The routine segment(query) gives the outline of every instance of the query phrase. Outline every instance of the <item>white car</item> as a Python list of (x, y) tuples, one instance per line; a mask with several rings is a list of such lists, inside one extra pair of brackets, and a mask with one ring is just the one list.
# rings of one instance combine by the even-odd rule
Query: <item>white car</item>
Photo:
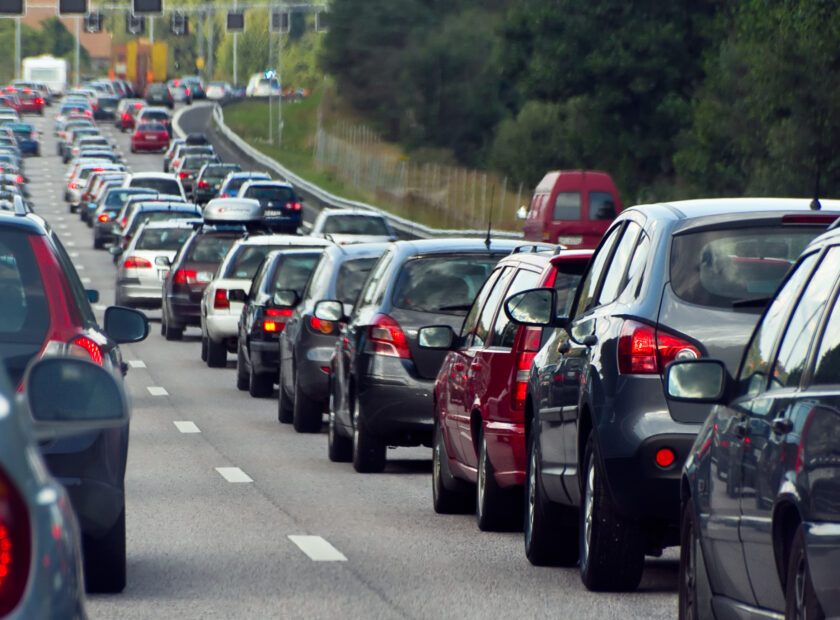
[(276, 96), (280, 96), (282, 92), (279, 80), (275, 77), (271, 78), (267, 77), (262, 73), (255, 73), (250, 78), (246, 90), (246, 97), (267, 97), (271, 95)]
[(186, 202), (186, 194), (180, 181), (175, 175), (167, 173), (149, 172), (142, 172), (129, 175), (122, 186), (127, 187), (138, 187), (153, 190), (161, 194), (181, 196)]
[(216, 82), (210, 82), (206, 90), (206, 98), (212, 100), (221, 100), (227, 97), (231, 91), (230, 85), (226, 82), (214, 81)]
[(325, 209), (320, 212), (312, 226), (309, 236), (325, 237), (340, 245), (352, 243), (373, 243), (393, 241), (397, 239), (397, 236), (384, 216), (366, 211), (346, 209)]
[(211, 367), (225, 367), (228, 352), (235, 352), (238, 332), (238, 323), (243, 307), (243, 302), (233, 300), (229, 297), (230, 291), (235, 290), (246, 292), (250, 290), (252, 281), (265, 256), (272, 251), (280, 249), (324, 247), (332, 244), (327, 240), (291, 235), (260, 235), (239, 240), (231, 247), (213, 279), (204, 290), (201, 303), (200, 316), (202, 335), (202, 358)]
[(67, 187), (65, 191), (65, 199), (69, 205), (70, 212), (76, 212), (76, 211), (81, 200), (81, 196), (89, 176), (93, 172), (111, 171), (118, 172), (125, 172), (125, 166), (104, 160), (79, 160), (78, 165), (74, 166), (73, 171), (68, 178)]

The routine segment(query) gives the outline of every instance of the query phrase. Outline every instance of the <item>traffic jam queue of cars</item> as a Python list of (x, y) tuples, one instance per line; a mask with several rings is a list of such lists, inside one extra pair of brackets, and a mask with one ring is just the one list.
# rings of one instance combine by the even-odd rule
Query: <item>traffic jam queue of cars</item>
[[(37, 131), (20, 129), (17, 110), (0, 109), (0, 155), (12, 178), (0, 193), (0, 328), (6, 373), (0, 386), (0, 549), (12, 550), (9, 563), (0, 561), (0, 613), (73, 615), (84, 607), (82, 585), (89, 591), (120, 592), (126, 585), (124, 474), (129, 438), (119, 343), (138, 342), (150, 334), (144, 310), (161, 310), (160, 337), (179, 342), (188, 328), (200, 333), (200, 359), (213, 370), (237, 360), (230, 386), (257, 398), (277, 398), (277, 420), (301, 433), (325, 433), (326, 458), (366, 474), (385, 471), (390, 447), (427, 446), (431, 452), (430, 511), (473, 514), (482, 531), (522, 531), (525, 556), (535, 566), (578, 567), (583, 584), (592, 591), (633, 591), (639, 586), (647, 557), (679, 546), (679, 617), (832, 617), (840, 611), (840, 449), (840, 202), (815, 199), (713, 199), (623, 207), (609, 188), (570, 184), (567, 173), (550, 173), (539, 187), (528, 220), (539, 223), (553, 213), (575, 224), (561, 245), (477, 237), (398, 240), (387, 218), (375, 212), (326, 209), (304, 226), (302, 199), (291, 184), (222, 160), (204, 135), (171, 138), (168, 111), (124, 97), (116, 107), (116, 126), (133, 129), (132, 150), (163, 152), (162, 172), (133, 173), (94, 121), (92, 89), (81, 89), (55, 103), (59, 154), (68, 160), (65, 200), (91, 228), (91, 243), (115, 262), (116, 305), (107, 309), (100, 328), (89, 306), (99, 294), (84, 289), (58, 238), (26, 201), (22, 152)], [(41, 453), (54, 479), (36, 474), (23, 452), (47, 438)], [(45, 503), (32, 497), (52, 497), (59, 536), (44, 522)], [(94, 443), (81, 448), (65, 438), (84, 431)], [(60, 486), (83, 469), (91, 484)], [(60, 563), (73, 569), (54, 575)]]

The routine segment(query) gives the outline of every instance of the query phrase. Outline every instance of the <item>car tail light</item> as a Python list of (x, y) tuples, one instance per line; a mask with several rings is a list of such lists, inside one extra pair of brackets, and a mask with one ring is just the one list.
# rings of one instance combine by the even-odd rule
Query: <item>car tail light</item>
[(677, 360), (700, 358), (701, 354), (698, 348), (686, 340), (657, 328), (631, 320), (627, 320), (623, 324), (618, 344), (618, 357), (619, 373), (624, 374), (660, 374), (670, 362)]
[(189, 88), (185, 88), (185, 93), (188, 97), (191, 93), (191, 90)]
[(16, 181), (18, 184), (22, 184), (24, 183), (24, 179), (22, 175), (17, 175), (16, 177)]
[(88, 359), (100, 365), (103, 365), (103, 354), (99, 345), (91, 339), (85, 336), (79, 336), (72, 341), (66, 351), (67, 355)]
[(121, 228), (125, 228), (127, 222), (127, 218), (125, 217), (123, 217), (120, 221), (119, 223)]
[(84, 113), (85, 116), (90, 117), (92, 116), (92, 114), (91, 110), (85, 110)]
[(676, 461), (676, 454), (673, 449), (666, 447), (657, 450), (654, 457), (656, 465), (662, 469), (667, 469), (673, 466)]
[(44, 105), (44, 99), (39, 97), (38, 96), (35, 100), (35, 104), (40, 106)]
[(227, 294), (227, 290), (223, 289), (217, 289), (214, 294), (214, 298), (213, 309), (230, 309), (230, 303)]
[(130, 256), (123, 262), (123, 267), (127, 269), (139, 269), (152, 268), (152, 263), (148, 260), (144, 258), (135, 256)]
[(68, 185), (69, 189), (76, 189), (78, 188), (78, 184), (75, 182), (70, 182)]
[(18, 605), (26, 588), (30, 570), (31, 556), (31, 534), (29, 514), (24, 500), (6, 473), (0, 468), (0, 616), (5, 617)]
[(198, 183), (198, 188), (203, 189), (209, 188), (209, 183), (205, 180), (201, 179)]
[(182, 285), (194, 283), (197, 281), (197, 273), (195, 270), (183, 269), (178, 269), (173, 276), (173, 283), (175, 284)]
[(97, 218), (100, 223), (107, 223), (110, 219), (107, 213), (103, 213)]
[(799, 225), (820, 225), (827, 226), (831, 224), (837, 219), (837, 215), (823, 214), (790, 214), (782, 217), (782, 224)]
[(285, 326), (286, 320), (293, 314), (293, 310), (289, 308), (267, 308), (265, 311), (265, 317), (262, 322), (263, 331), (267, 333), (281, 333)]
[(174, 169), (175, 167), (176, 169), (180, 162), (180, 159), (175, 159), (170, 163), (170, 167)]
[(524, 327), (518, 341), (521, 344), (517, 348), (516, 364), (514, 370), (513, 385), (511, 390), (512, 406), (513, 410), (524, 410), (531, 365), (534, 358), (540, 347), (542, 331), (540, 327)]
[(315, 316), (309, 318), (309, 325), (312, 330), (319, 333), (327, 335), (334, 333), (336, 329), (336, 323), (332, 321), (322, 320)]
[(294, 202), (288, 202), (286, 205), (286, 209), (296, 211), (300, 211), (302, 207), (301, 203), (296, 201)]
[(400, 325), (391, 317), (385, 314), (376, 314), (368, 329), (369, 347), (371, 353), (378, 355), (410, 359), (411, 355), (407, 339)]
[(179, 178), (184, 179), (189, 177), (189, 173), (186, 171), (182, 171), (180, 172), (179, 173)]

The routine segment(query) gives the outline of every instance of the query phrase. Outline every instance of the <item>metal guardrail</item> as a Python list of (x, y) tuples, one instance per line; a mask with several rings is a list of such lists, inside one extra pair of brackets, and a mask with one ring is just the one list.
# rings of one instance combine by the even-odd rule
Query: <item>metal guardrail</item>
[[(308, 194), (312, 195), (328, 208), (365, 210), (379, 214), (387, 218), (392, 227), (399, 232), (420, 238), (473, 236), (482, 237), (487, 234), (487, 230), (465, 229), (435, 229), (392, 214), (367, 203), (349, 200), (333, 194), (299, 176), (259, 150), (252, 146), (227, 126), (224, 121), (224, 114), (220, 105), (214, 103), (213, 121), (220, 133), (229, 141), (249, 157), (288, 181)], [(491, 233), (492, 238), (520, 239), (524, 236), (521, 232), (502, 231), (493, 229)], [(187, 110), (183, 108), (176, 113), (173, 123), (176, 132), (180, 137), (184, 134), (178, 122), (180, 115)]]

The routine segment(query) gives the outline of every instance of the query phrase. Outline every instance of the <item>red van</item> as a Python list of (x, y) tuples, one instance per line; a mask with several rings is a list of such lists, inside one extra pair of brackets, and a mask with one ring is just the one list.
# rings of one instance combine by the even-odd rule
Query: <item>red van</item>
[(524, 238), (528, 240), (562, 244), (569, 248), (594, 249), (611, 223), (623, 208), (617, 189), (609, 174), (601, 171), (555, 171), (547, 173), (535, 190), (524, 224)]

